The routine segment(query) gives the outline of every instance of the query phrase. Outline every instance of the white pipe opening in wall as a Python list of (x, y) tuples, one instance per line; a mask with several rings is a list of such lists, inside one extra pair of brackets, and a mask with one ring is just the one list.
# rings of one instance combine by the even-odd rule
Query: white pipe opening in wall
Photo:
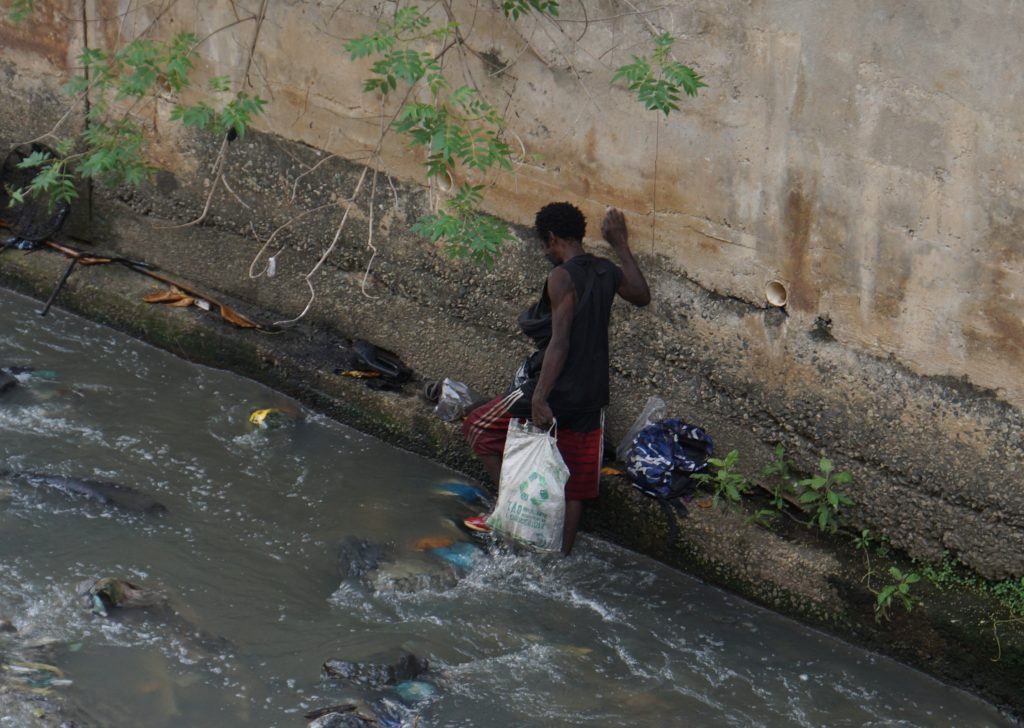
[(767, 283), (765, 289), (765, 294), (767, 302), (772, 306), (779, 307), (784, 307), (788, 301), (789, 292), (785, 283), (779, 280), (772, 280)]

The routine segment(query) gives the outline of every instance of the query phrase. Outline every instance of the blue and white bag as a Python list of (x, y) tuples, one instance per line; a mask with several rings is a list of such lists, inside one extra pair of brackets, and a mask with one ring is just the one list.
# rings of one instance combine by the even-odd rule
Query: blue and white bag
[(674, 498), (693, 490), (689, 476), (704, 469), (713, 451), (713, 439), (700, 427), (688, 424), (677, 418), (666, 418), (650, 424), (638, 433), (627, 451), (625, 459), (626, 469), (630, 482), (645, 494), (657, 498)]

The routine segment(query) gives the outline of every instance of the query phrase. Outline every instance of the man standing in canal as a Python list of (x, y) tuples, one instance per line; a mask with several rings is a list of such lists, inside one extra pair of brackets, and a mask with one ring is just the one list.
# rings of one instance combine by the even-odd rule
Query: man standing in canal
[[(519, 315), (520, 328), (537, 344), (537, 351), (522, 365), (508, 394), (474, 409), (463, 423), (463, 433), (494, 483), (499, 483), (504, 444), (510, 418), (531, 418), (535, 426), (546, 429), (556, 422), (558, 447), (571, 474), (565, 488), (566, 506), (562, 545), (563, 555), (571, 552), (581, 518), (583, 500), (597, 498), (603, 449), (604, 407), (609, 403), (609, 354), (608, 329), (612, 304), (616, 294), (638, 307), (647, 305), (651, 299), (648, 285), (628, 246), (628, 230), (622, 212), (609, 208), (602, 223), (602, 235), (617, 254), (621, 266), (585, 252), (582, 245), (587, 221), (581, 211), (568, 202), (546, 204), (536, 215), (535, 228), (545, 257), (555, 266), (547, 277), (539, 302)], [(466, 526), (481, 531), (489, 530), (483, 516), (467, 519)]]

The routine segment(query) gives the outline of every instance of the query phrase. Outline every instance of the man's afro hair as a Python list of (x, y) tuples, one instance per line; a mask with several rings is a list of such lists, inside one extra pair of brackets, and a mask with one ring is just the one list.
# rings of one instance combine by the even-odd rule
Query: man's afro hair
[(582, 212), (572, 204), (567, 202), (549, 203), (539, 210), (535, 219), (535, 229), (537, 234), (542, 241), (547, 241), (549, 232), (561, 238), (582, 241), (586, 228), (586, 220)]

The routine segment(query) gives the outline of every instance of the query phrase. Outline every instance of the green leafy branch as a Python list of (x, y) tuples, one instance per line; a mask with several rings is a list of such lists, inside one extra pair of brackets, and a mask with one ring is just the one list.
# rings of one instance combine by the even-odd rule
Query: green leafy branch
[[(57, 137), (54, 131), (48, 134), (56, 139), (55, 154), (34, 153), (20, 163), (19, 167), (40, 170), (25, 188), (10, 191), (11, 204), (18, 204), (29, 196), (48, 197), (49, 203), (70, 202), (78, 196), (74, 183), (75, 175), (96, 180), (106, 185), (139, 184), (151, 176), (155, 169), (146, 156), (147, 141), (144, 129), (132, 116), (138, 104), (163, 92), (178, 93), (189, 87), (193, 63), (190, 56), (198, 39), (194, 34), (185, 32), (163, 42), (142, 38), (134, 40), (115, 52), (94, 48), (85, 48), (77, 58), (82, 72), (64, 84), (63, 91), (77, 101), (89, 100), (85, 128), (78, 137)], [(218, 111), (204, 103), (188, 107), (176, 106), (170, 118), (220, 134), (231, 133), (243, 137), (253, 117), (261, 113), (266, 102), (258, 97), (239, 92)], [(229, 85), (227, 77), (216, 77), (210, 80), (210, 90), (216, 93), (228, 92)], [(123, 112), (117, 104), (126, 100), (130, 102)]]
[[(424, 168), (427, 179), (482, 179), (495, 170), (512, 171), (513, 165), (512, 150), (502, 137), (505, 124), (503, 117), (470, 85), (451, 89), (443, 74), (441, 60), (445, 50), (436, 56), (409, 46), (426, 38), (443, 41), (453, 34), (457, 27), (454, 23), (434, 27), (433, 22), (414, 5), (398, 10), (392, 22), (382, 24), (373, 32), (350, 41), (344, 46), (353, 60), (377, 56), (370, 69), (372, 75), (362, 83), (364, 91), (386, 96), (402, 85), (408, 88), (407, 99), (419, 88), (428, 91), (429, 101), (412, 101), (402, 104), (391, 125), (391, 129), (407, 137), (411, 147), (425, 150)], [(412, 229), (434, 242), (441, 242), (450, 256), (492, 264), (511, 234), (505, 224), (478, 211), (486, 185), (465, 181), (438, 211), (419, 220)]]
[[(252, 96), (240, 91), (219, 111), (203, 101), (190, 106), (176, 105), (169, 116), (173, 120), (180, 120), (184, 125), (206, 130), (216, 136), (222, 136), (226, 134), (243, 138), (254, 117), (261, 114), (267, 102), (258, 96)], [(226, 76), (216, 76), (209, 80), (208, 87), (211, 92), (221, 94), (229, 92), (231, 84)]]
[(6, 187), (10, 198), (8, 205), (12, 207), (22, 204), (28, 196), (45, 197), (51, 211), (57, 202), (74, 200), (78, 195), (74, 182), (74, 175), (67, 170), (67, 160), (54, 156), (49, 151), (35, 150), (16, 166), (21, 169), (40, 169), (26, 187), (18, 189)]
[(613, 82), (622, 79), (626, 81), (629, 89), (637, 92), (637, 98), (647, 109), (661, 111), (667, 116), (671, 111), (678, 111), (681, 92), (691, 96), (696, 96), (699, 88), (706, 87), (701, 76), (688, 66), (671, 59), (670, 54), (675, 40), (669, 33), (664, 33), (655, 38), (655, 48), (652, 58), (634, 55), (632, 62), (619, 67), (613, 76)]
[(34, 0), (12, 0), (11, 4), (8, 10), (8, 17), (11, 22), (16, 23), (21, 23), (28, 19), (31, 15), (34, 9)]
[(554, 17), (558, 17), (559, 11), (559, 4), (557, 0), (502, 0), (501, 7), (505, 16), (509, 17), (513, 20), (517, 20), (521, 15), (525, 15), (533, 11)]

